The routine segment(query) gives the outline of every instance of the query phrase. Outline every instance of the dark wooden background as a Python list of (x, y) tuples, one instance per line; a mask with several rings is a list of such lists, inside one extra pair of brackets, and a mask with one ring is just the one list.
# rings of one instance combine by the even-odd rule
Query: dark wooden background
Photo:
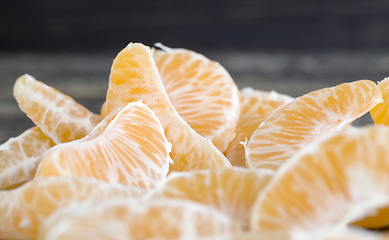
[(294, 50), (298, 49), (349, 48), (356, 49), (385, 48), (389, 47), (389, 1), (385, 0), (223, 0), (146, 0), (138, 1), (114, 0), (108, 1), (94, 0), (38, 0), (30, 1), (13, 0), (11, 1), (1, 1), (0, 14), (0, 51), (43, 51), (47, 52), (60, 51), (110, 51), (126, 45), (130, 41), (137, 41), (150, 45), (158, 41), (174, 47), (183, 46), (200, 51), (217, 49), (264, 50), (280, 49)]
[[(19, 109), (12, 95), (12, 86), (18, 76), (27, 73), (71, 96), (94, 112), (99, 112), (107, 87), (110, 66), (116, 54), (130, 42), (141, 42), (151, 47), (157, 41), (169, 46), (188, 48), (202, 53), (212, 59), (220, 62), (230, 73), (240, 88), (250, 86), (257, 89), (274, 90), (296, 97), (313, 90), (359, 79), (381, 80), (389, 75), (389, 1), (369, 0), (256, 0), (214, 0), (184, 1), (176, 0), (110, 1), (72, 0), (45, 1), (41, 0), (27, 1), (16, 0), (12, 1), (1, 1), (0, 8), (0, 143), (34, 125)], [(367, 115), (353, 124), (360, 125), (371, 123), (371, 118)]]

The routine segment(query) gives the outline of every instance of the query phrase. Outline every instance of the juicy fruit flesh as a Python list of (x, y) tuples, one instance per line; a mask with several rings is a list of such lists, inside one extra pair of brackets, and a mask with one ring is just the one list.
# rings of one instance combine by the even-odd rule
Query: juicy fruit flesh
[(113, 63), (111, 70), (110, 79), (107, 95), (106, 113), (109, 113), (120, 107), (122, 107), (128, 103), (141, 100), (146, 105), (155, 113), (164, 128), (167, 139), (173, 145), (171, 155), (173, 162), (170, 166), (170, 170), (182, 171), (184, 170), (201, 169), (223, 167), (230, 167), (231, 165), (221, 152), (208, 140), (196, 133), (178, 114), (171, 103), (165, 91), (156, 66), (152, 57), (151, 49), (141, 44), (134, 43), (129, 45), (118, 54)]
[(240, 91), (241, 102), (240, 103), (241, 110), (237, 127), (235, 132), (236, 134), (234, 138), (228, 147), (225, 154), (233, 166), (239, 166), (243, 167), (246, 166), (245, 155), (245, 150), (242, 142), (248, 141), (258, 126), (272, 114), (281, 107), (294, 100), (292, 97), (274, 92), (275, 91), (269, 92), (261, 91), (250, 88), (245, 88)]
[(0, 228), (0, 239), (26, 239), (35, 238), (40, 224), (46, 217), (59, 208), (73, 203), (86, 202), (100, 202), (110, 198), (125, 197), (142, 196), (144, 191), (121, 185), (111, 185), (94, 179), (90, 179), (62, 177), (51, 177), (49, 178), (44, 178), (31, 181), (16, 189), (8, 191), (0, 191)]
[(134, 240), (153, 239), (223, 239), (230, 235), (234, 230), (231, 219), (227, 216), (210, 207), (183, 200), (136, 201), (127, 199), (116, 199), (116, 200), (89, 206), (77, 206), (59, 211), (51, 216), (42, 226), (38, 239), (54, 240), (59, 239), (63, 240), (68, 239), (134, 239)]
[(198, 133), (204, 137), (210, 139), (213, 143), (221, 152), (225, 151), (229, 143), (233, 137), (239, 114), (239, 92), (235, 83), (229, 74), (219, 63), (212, 61), (200, 54), (184, 49), (173, 49), (161, 46), (162, 50), (155, 50), (153, 56), (167, 94), (172, 104), (183, 119)]
[(382, 101), (381, 91), (374, 82), (366, 80), (362, 80), (353, 82), (341, 84), (332, 88), (326, 88), (309, 93), (298, 98), (294, 101), (281, 108), (261, 124), (252, 136), (246, 147), (246, 159), (249, 167), (254, 168), (263, 168), (278, 169), (280, 165), (304, 147), (327, 134), (339, 131), (344, 128), (354, 120), (371, 110), (375, 105)]
[(35, 79), (31, 76), (26, 74), (18, 78), (16, 82), (15, 82), (13, 94), (19, 105), (20, 109), (25, 112), (30, 119), (50, 138), (57, 144), (71, 141), (82, 138), (92, 131), (95, 126), (102, 120), (101, 116), (91, 112), (81, 105), (75, 102), (72, 98), (45, 84)]
[(264, 192), (254, 205), (251, 226), (257, 232), (268, 234), (276, 239), (290, 239), (297, 234), (307, 237), (322, 236), (333, 231), (346, 228), (347, 225), (371, 212), (389, 204), (389, 189), (386, 183), (389, 177), (385, 169), (389, 168), (389, 162), (387, 156), (387, 143), (389, 139), (389, 128), (367, 127), (360, 129), (352, 129), (324, 139), (304, 150), (283, 167), (272, 183), (268, 185)]
[(262, 118), (257, 115), (251, 115), (247, 116), (241, 116), (239, 120), (238, 125), (236, 129), (236, 135), (230, 144), (225, 154), (227, 158), (233, 166), (242, 167), (246, 167), (245, 149), (244, 146), (258, 127), (266, 118)]
[(37, 127), (32, 127), (17, 137), (9, 139), (9, 140), (0, 146), (0, 189), (5, 189), (29, 180), (33, 178), (37, 167), (46, 152), (55, 145), (53, 141), (43, 134), (43, 132)]
[(185, 199), (205, 204), (213, 207), (231, 216), (241, 228), (247, 229), (249, 224), (249, 217), (252, 205), (261, 191), (273, 177), (273, 172), (264, 170), (260, 171), (256, 171), (240, 168), (226, 169), (216, 169), (210, 170), (194, 171), (187, 173), (174, 173), (170, 175), (165, 182), (154, 191), (152, 198), (160, 198)]
[[(99, 135), (93, 138), (88, 136), (86, 140), (81, 140), (59, 145), (50, 150), (42, 161), (36, 173), (36, 177), (59, 176), (69, 176), (92, 177), (110, 183), (119, 183), (142, 188), (149, 189), (153, 188), (161, 181), (166, 178), (171, 160), (169, 154), (172, 145), (166, 140), (163, 129), (154, 113), (145, 105), (139, 102), (127, 104), (125, 108), (121, 109), (113, 119), (109, 116), (99, 125), (95, 129)], [(97, 135), (94, 131), (90, 135)]]
[(373, 212), (367, 216), (363, 217), (362, 219), (358, 219), (357, 221), (353, 223), (353, 225), (363, 227), (369, 229), (377, 229), (384, 228), (389, 226), (389, 217), (388, 219), (389, 213), (389, 205), (385, 206), (377, 211)]
[(377, 85), (381, 89), (383, 97), (383, 102), (378, 104), (372, 109), (370, 113), (373, 120), (375, 124), (378, 124), (389, 125), (389, 78), (386, 78)]
[(247, 87), (242, 89), (240, 94), (241, 98), (241, 115), (258, 115), (266, 118), (268, 117), (281, 107), (294, 100), (294, 98), (287, 95), (281, 94), (274, 91), (267, 92), (265, 91), (257, 90)]
[[(176, 161), (171, 170), (188, 170), (231, 166), (210, 143), (187, 129), (189, 124), (212, 141), (221, 151), (231, 141), (236, 115), (236, 88), (216, 82), (220, 75), (226, 77), (226, 72), (209, 70), (222, 66), (210, 61), (208, 70), (201, 72), (193, 69), (205, 69), (204, 56), (194, 54), (196, 60), (191, 62), (188, 50), (170, 59), (164, 54), (178, 51), (163, 46), (164, 51), (154, 51), (154, 61), (151, 54), (146, 53), (140, 44), (130, 44), (134, 57), (130, 61), (114, 62), (113, 73), (118, 88), (107, 94), (107, 102), (102, 106), (101, 114), (108, 117), (85, 137), (102, 118), (90, 112), (69, 97), (27, 75), (20, 77), (15, 84), (14, 93), (21, 108), (43, 129), (44, 133), (37, 127), (28, 130), (20, 136), (7, 142), (0, 147), (0, 182), (10, 191), (0, 191), (0, 239), (9, 238), (36, 239), (38, 229), (45, 220), (39, 239), (99, 239), (123, 239), (128, 237), (128, 220), (123, 221), (130, 208), (126, 204), (137, 202), (132, 208), (141, 215), (132, 216), (134, 235), (145, 240), (144, 232), (157, 231), (156, 237), (160, 238), (162, 233), (184, 234), (184, 239), (193, 238), (195, 233), (222, 233), (214, 238), (231, 239), (284, 239), (288, 237), (295, 239), (311, 239), (317, 236), (321, 239), (389, 239), (380, 234), (372, 234), (348, 229), (347, 225), (352, 224), (370, 228), (388, 226), (389, 199), (386, 184), (388, 180), (384, 172), (388, 167), (380, 161), (386, 156), (384, 144), (376, 146), (374, 134), (365, 138), (362, 145), (345, 138), (332, 145), (338, 147), (336, 153), (322, 154), (330, 144), (317, 151), (314, 146), (322, 146), (323, 139), (295, 157), (304, 159), (303, 154), (311, 154), (300, 167), (288, 162), (267, 185), (268, 179), (255, 179), (238, 174), (215, 174), (211, 176), (182, 173), (185, 179), (172, 174), (170, 179), (160, 186), (152, 197), (166, 195), (170, 198), (159, 198), (153, 203), (164, 208), (160, 213), (161, 218), (145, 214), (143, 194), (152, 193), (114, 184), (110, 185), (91, 179), (77, 179), (60, 177), (38, 178), (23, 185), (23, 181), (31, 179), (37, 165), (47, 150), (56, 144), (82, 138), (75, 142), (77, 151), (91, 142), (102, 138), (121, 108), (126, 106), (128, 100), (145, 100), (164, 122), (163, 127), (180, 150), (171, 154)], [(321, 108), (336, 117), (332, 111), (354, 110), (364, 112), (377, 96), (377, 89), (368, 90), (361, 83), (355, 90), (357, 97), (370, 95), (371, 99), (359, 100), (345, 91), (333, 92)], [(259, 110), (266, 105), (251, 108), (242, 104), (241, 112), (247, 116), (241, 118), (243, 127), (236, 130), (236, 136), (241, 131), (252, 131), (244, 137), (249, 138), (255, 126), (269, 117), (270, 112)], [(313, 140), (321, 138), (321, 134), (334, 126), (323, 120), (327, 115), (320, 113), (308, 121), (324, 124), (308, 134)], [(288, 133), (292, 133), (298, 128), (292, 123), (295, 119), (302, 124), (313, 112), (313, 101), (307, 101), (308, 110), (303, 112), (303, 118), (293, 118), (293, 111), (286, 115), (286, 125), (294, 127)], [(370, 112), (376, 124), (387, 121), (386, 108), (379, 104)], [(193, 78), (204, 82), (211, 92), (204, 90), (197, 91), (197, 82), (188, 89), (184, 83)], [(205, 211), (203, 206), (189, 201), (190, 210), (182, 207), (178, 197), (210, 205)], [(101, 164), (88, 162), (83, 170), (101, 173)], [(248, 231), (248, 215), (256, 197), (257, 201), (251, 224), (255, 231)], [(147, 163), (136, 169), (145, 172), (153, 180), (156, 176)], [(383, 93), (384, 106), (387, 98), (386, 91), (389, 80), (384, 79), (379, 86)], [(206, 101), (205, 96), (215, 98), (222, 110), (208, 101), (203, 107), (199, 104)], [(169, 84), (164, 82), (167, 91), (163, 88), (155, 67), (160, 67), (160, 74), (164, 80), (172, 80)], [(237, 225), (247, 230), (229, 236), (231, 229)], [(353, 166), (347, 159), (357, 159), (365, 153), (364, 160)], [(262, 167), (277, 168), (278, 161), (263, 163)], [(143, 178), (138, 186), (155, 186), (164, 178), (157, 180), (153, 184), (145, 183)], [(264, 212), (257, 214), (259, 201), (266, 202)], [(136, 131), (140, 139), (149, 132), (139, 127)], [(190, 118), (179, 119), (177, 112), (183, 115), (188, 114), (197, 120), (191, 122)], [(122, 178), (121, 174), (102, 174), (111, 179)], [(146, 152), (155, 149), (148, 144), (139, 144)], [(90, 155), (79, 152), (71, 157), (67, 156), (63, 159)], [(344, 136), (355, 134), (356, 128), (339, 135)], [(351, 120), (343, 122), (335, 117), (336, 124), (347, 125)], [(203, 224), (192, 226), (197, 215)], [(338, 104), (338, 99), (347, 99), (351, 104)], [(201, 114), (201, 108), (210, 107), (212, 111)], [(219, 212), (215, 215), (216, 208), (226, 213), (233, 219)], [(125, 155), (126, 150), (120, 148), (118, 155)], [(168, 148), (166, 144), (161, 144), (162, 153)], [(218, 169), (224, 173), (237, 169)], [(387, 142), (386, 137), (376, 137), (382, 142)], [(269, 188), (277, 188), (277, 193), (271, 193)], [(158, 61), (168, 62), (161, 68)], [(284, 188), (278, 185), (284, 177)], [(217, 97), (221, 96), (231, 95), (231, 99)], [(214, 221), (219, 213), (221, 222)], [(378, 128), (370, 132), (388, 130)], [(187, 80), (180, 82), (178, 75)], [(234, 164), (244, 165), (244, 160)], [(253, 223), (260, 219), (260, 226)], [(191, 104), (200, 109), (194, 111)], [(223, 113), (228, 119), (221, 120)], [(113, 164), (120, 170), (124, 167)], [(299, 135), (305, 135), (300, 128)], [(123, 204), (118, 207), (119, 198)], [(163, 172), (166, 177), (168, 167)], [(249, 105), (257, 104), (253, 100)], [(162, 200), (170, 203), (164, 205)], [(53, 138), (53, 142), (45, 134)], [(145, 221), (139, 220), (146, 216)], [(154, 154), (144, 154), (150, 157)], [(172, 229), (166, 226), (172, 224)], [(125, 88), (128, 83), (131, 87)], [(277, 204), (280, 199), (283, 203)], [(357, 118), (358, 114), (351, 116)]]

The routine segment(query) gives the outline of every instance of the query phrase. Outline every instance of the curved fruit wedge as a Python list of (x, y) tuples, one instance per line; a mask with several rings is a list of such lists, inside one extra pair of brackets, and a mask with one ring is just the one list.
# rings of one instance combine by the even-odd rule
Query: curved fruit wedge
[(247, 139), (248, 141), (259, 125), (278, 109), (295, 99), (292, 97), (274, 92), (268, 92), (257, 90), (250, 88), (245, 88), (240, 91), (241, 102), (240, 102), (241, 110), (235, 136), (225, 152), (227, 158), (233, 166), (239, 166), (243, 167), (246, 166), (245, 159), (245, 150), (242, 144)]
[(339, 131), (346, 127), (354, 120), (368, 112), (376, 105), (382, 101), (381, 91), (374, 82), (367, 80), (362, 80), (353, 82), (341, 84), (331, 88), (326, 88), (311, 92), (300, 97), (280, 109), (261, 124), (254, 133), (251, 138), (246, 147), (246, 159), (247, 163), (250, 168), (265, 168), (276, 169), (283, 163), (304, 147), (327, 134)]
[(116, 109), (125, 106), (127, 103), (142, 100), (156, 115), (159, 119), (165, 131), (166, 137), (173, 145), (171, 155), (173, 162), (169, 169), (180, 171), (185, 170), (202, 169), (222, 167), (230, 167), (231, 165), (222, 153), (208, 140), (196, 133), (179, 115), (171, 103), (166, 93), (153, 58), (150, 48), (138, 43), (129, 44), (129, 45), (120, 52), (114, 60), (112, 65), (109, 84), (106, 101), (106, 113), (110, 113)]
[(386, 207), (381, 209), (376, 212), (375, 212), (370, 215), (358, 220), (357, 221), (353, 223), (353, 225), (363, 227), (369, 229), (379, 229), (387, 227), (389, 227), (389, 206)]
[(383, 102), (376, 105), (370, 112), (372, 118), (375, 124), (378, 124), (389, 125), (389, 78), (385, 78), (385, 79), (381, 81), (377, 86), (381, 89), (383, 98)]
[(174, 173), (170, 174), (166, 181), (157, 188), (150, 197), (153, 198), (174, 198), (185, 199), (205, 204), (213, 207), (227, 214), (242, 228), (248, 228), (250, 214), (253, 203), (264, 187), (273, 178), (273, 171), (267, 170), (252, 170), (234, 167), (234, 168), (217, 169), (196, 171), (181, 173)]
[(103, 240), (120, 239), (124, 240), (165, 239), (226, 239), (230, 236), (234, 229), (231, 219), (226, 215), (210, 207), (196, 203), (182, 200), (164, 200), (144, 202), (128, 199), (108, 201), (99, 204), (86, 206), (74, 206), (60, 210), (52, 215), (43, 223), (38, 236), (38, 240), (71, 240), (75, 239), (80, 240), (98, 239)]
[(119, 183), (141, 188), (150, 189), (155, 187), (158, 183), (166, 178), (171, 160), (169, 154), (172, 145), (167, 141), (162, 127), (158, 119), (152, 111), (145, 105), (140, 102), (134, 102), (128, 104), (115, 115), (108, 116), (84, 139), (63, 144), (58, 145), (53, 148), (46, 154), (39, 167), (36, 174), (36, 178), (51, 176), (69, 176), (92, 177), (110, 183)]
[(0, 191), (0, 239), (35, 239), (39, 226), (44, 219), (56, 210), (60, 208), (71, 204), (83, 202), (94, 203), (105, 201), (110, 198), (143, 196), (145, 191), (121, 185), (112, 185), (94, 179), (61, 177), (51, 177), (49, 178), (44, 178), (31, 181), (16, 189), (8, 191)]
[(198, 53), (185, 49), (175, 49), (169, 48), (160, 44), (155, 44), (163, 50), (155, 50), (153, 56), (167, 94), (172, 104), (182, 118), (198, 133), (204, 137), (211, 140), (214, 145), (223, 153), (234, 136), (239, 114), (239, 91), (235, 83), (227, 71), (218, 63), (213, 61)]
[(0, 189), (5, 189), (21, 183), (25, 181), (30, 180), (33, 178), (37, 168), (44, 155), (49, 149), (55, 145), (53, 141), (45, 135), (43, 133), (38, 127), (32, 127), (17, 137), (9, 139), (8, 141), (0, 145)]
[(90, 133), (93, 129), (103, 118), (99, 115), (91, 112), (83, 106), (77, 103), (70, 97), (49, 86), (48, 86), (29, 75), (25, 74), (16, 80), (13, 91), (14, 96), (18, 103), (21, 110), (25, 112), (30, 119), (41, 129), (44, 134), (50, 138), (57, 144), (72, 141), (83, 137)]
[(252, 230), (263, 235), (269, 236), (273, 239), (315, 239), (320, 237), (331, 236), (336, 233), (345, 231), (349, 224), (389, 205), (389, 187), (387, 183), (389, 178), (389, 149), (386, 145), (389, 141), (389, 127), (380, 126), (380, 127), (369, 126), (361, 129), (357, 128), (331, 135), (316, 142), (303, 150), (283, 166), (275, 177), (267, 186), (254, 205), (252, 213), (251, 224)]

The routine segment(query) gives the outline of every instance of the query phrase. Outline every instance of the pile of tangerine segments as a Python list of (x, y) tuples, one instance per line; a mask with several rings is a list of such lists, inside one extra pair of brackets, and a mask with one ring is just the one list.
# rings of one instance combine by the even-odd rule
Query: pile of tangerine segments
[[(157, 43), (158, 49), (152, 49), (139, 43), (130, 43), (117, 55), (112, 64), (106, 100), (98, 114), (93, 113), (66, 95), (26, 74), (16, 80), (13, 94), (21, 109), (36, 125), (0, 146), (0, 239), (38, 239), (43, 240), (88, 239), (256, 239), (260, 240), (371, 239), (389, 239), (385, 231), (375, 231), (389, 226), (389, 126), (389, 79), (385, 79), (378, 84), (368, 80), (360, 80), (314, 91), (296, 98), (274, 92), (268, 92), (246, 88), (239, 90), (227, 71), (220, 64), (187, 49), (172, 49)], [(349, 124), (369, 111), (375, 124), (361, 127), (354, 127)]]

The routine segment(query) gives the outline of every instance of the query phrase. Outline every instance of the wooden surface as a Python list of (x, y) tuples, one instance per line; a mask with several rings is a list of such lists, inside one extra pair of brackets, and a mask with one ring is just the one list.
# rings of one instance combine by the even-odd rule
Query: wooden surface
[[(208, 52), (202, 53), (215, 61), (219, 61), (230, 73), (240, 88), (251, 86), (256, 89), (267, 90), (273, 90), (296, 97), (313, 90), (336, 85), (340, 83), (363, 79), (378, 81), (389, 75), (389, 52), (381, 51), (372, 52), (358, 51), (320, 51), (318, 52), (275, 52), (271, 53), (257, 52)], [(92, 54), (88, 55), (62, 54), (34, 54), (30, 53), (8, 54), (0, 54), (0, 142), (4, 142), (9, 138), (18, 135), (33, 125), (32, 123), (18, 107), (12, 95), (12, 88), (16, 78), (23, 74), (27, 73), (69, 95), (92, 111), (98, 113), (105, 98), (108, 82), (110, 67), (116, 54)], [(366, 115), (353, 124), (360, 125), (371, 123), (370, 115)]]
[(356, 0), (350, 1), (328, 0), (272, 0), (222, 0), (166, 0), (162, 1), (152, 0), (135, 1), (117, 0), (106, 1), (78, 0), (41, 0), (27, 1), (14, 0), (1, 2), (0, 13), (0, 51), (77, 51), (113, 50), (118, 46), (124, 45), (129, 41), (139, 41), (149, 45), (157, 41), (176, 47), (183, 46), (200, 51), (204, 49), (291, 49), (322, 48), (389, 48), (389, 32), (387, 28), (389, 21), (389, 2), (380, 0)]

